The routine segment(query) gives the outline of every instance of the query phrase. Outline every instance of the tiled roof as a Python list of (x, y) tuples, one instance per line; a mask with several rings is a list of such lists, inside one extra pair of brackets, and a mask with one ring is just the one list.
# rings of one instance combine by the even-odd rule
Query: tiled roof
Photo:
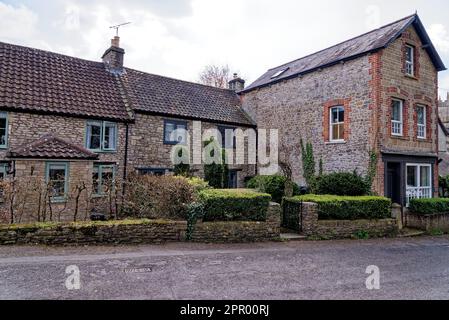
[(16, 110), (23, 110), (88, 117), (97, 117), (121, 120), (128, 117), (117, 83), (113, 75), (105, 71), (104, 63), (93, 62), (40, 50), (8, 44), (0, 42), (0, 108), (4, 108)]
[(45, 51), (0, 42), (0, 109), (37, 112), (125, 121), (132, 119), (127, 104), (136, 110), (189, 118), (247, 125), (254, 125), (240, 108), (240, 100), (236, 92), (145, 73), (129, 69), (122, 75), (114, 75), (108, 72), (102, 62), (94, 62)]
[(11, 150), (8, 154), (8, 158), (26, 158), (61, 159), (81, 159), (86, 160), (91, 159), (93, 160), (98, 158), (98, 155), (82, 147), (73, 144), (50, 134), (48, 134), (29, 144)]
[(125, 87), (133, 109), (137, 111), (191, 118), (246, 125), (255, 125), (240, 108), (241, 103), (238, 96), (234, 91), (216, 88), (199, 84), (146, 73), (130, 69), (126, 69), (123, 83)]
[(357, 37), (318, 52), (269, 70), (242, 92), (247, 92), (257, 88), (265, 86), (322, 68), (347, 60), (360, 56), (360, 55), (375, 51), (386, 47), (401, 35), (405, 29), (413, 24), (421, 38), (425, 47), (436, 67), (439, 72), (446, 69), (436, 50), (430, 40), (419, 17), (416, 14), (402, 19)]

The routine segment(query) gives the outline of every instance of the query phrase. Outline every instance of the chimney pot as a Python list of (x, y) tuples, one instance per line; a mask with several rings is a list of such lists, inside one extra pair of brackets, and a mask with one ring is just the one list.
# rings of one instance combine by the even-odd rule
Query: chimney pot
[(115, 36), (112, 40), (111, 38), (111, 47), (115, 47), (119, 48), (120, 46), (120, 38), (119, 36)]

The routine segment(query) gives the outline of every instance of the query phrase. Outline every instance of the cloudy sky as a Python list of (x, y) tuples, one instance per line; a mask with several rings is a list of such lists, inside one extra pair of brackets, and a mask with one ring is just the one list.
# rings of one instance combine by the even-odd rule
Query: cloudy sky
[[(133, 23), (121, 29), (122, 46), (126, 51), (125, 64), (130, 67), (149, 72), (196, 82), (202, 66), (209, 64), (228, 64), (234, 71), (238, 71), (251, 83), (267, 69), (314, 52), (411, 14), (417, 10), (445, 63), (449, 66), (449, 2), (445, 0), (382, 0), (378, 1), (350, 0), (318, 0), (312, 1), (286, 0), (63, 0), (0, 0), (0, 41), (34, 47), (98, 61), (115, 33), (108, 26), (129, 21)], [(449, 71), (440, 74), (441, 94), (445, 96), (449, 88)]]

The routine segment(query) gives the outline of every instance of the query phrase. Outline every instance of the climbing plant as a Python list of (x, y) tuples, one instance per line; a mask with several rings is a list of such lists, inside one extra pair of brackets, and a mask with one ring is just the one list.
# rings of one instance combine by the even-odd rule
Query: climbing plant
[[(225, 149), (220, 148), (213, 138), (205, 142), (205, 147), (210, 147), (205, 149), (206, 157), (210, 158), (209, 164), (205, 164), (204, 167), (205, 180), (208, 182), (211, 187), (219, 189), (227, 188), (229, 184), (228, 182), (229, 174), (229, 168), (227, 164), (226, 158), (226, 154)], [(216, 152), (221, 153), (216, 157)]]

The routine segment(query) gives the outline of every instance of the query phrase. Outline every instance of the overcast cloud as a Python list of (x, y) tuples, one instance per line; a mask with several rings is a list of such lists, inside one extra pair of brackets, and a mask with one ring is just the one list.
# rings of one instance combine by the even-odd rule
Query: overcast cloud
[[(445, 63), (449, 65), (449, 2), (445, 0), (372, 1), (354, 0), (339, 1), (331, 0), (302, 1), (290, 0), (109, 0), (0, 0), (0, 41), (40, 48), (92, 60), (99, 60), (114, 33), (108, 26), (129, 21), (133, 23), (121, 29), (122, 46), (126, 51), (125, 64), (130, 67), (149, 72), (196, 82), (200, 70), (207, 64), (227, 64), (242, 73), (249, 82), (253, 81), (267, 69), (301, 57), (411, 14), (417, 10)], [(449, 72), (443, 72), (440, 76), (441, 94), (445, 96), (449, 88)]]

